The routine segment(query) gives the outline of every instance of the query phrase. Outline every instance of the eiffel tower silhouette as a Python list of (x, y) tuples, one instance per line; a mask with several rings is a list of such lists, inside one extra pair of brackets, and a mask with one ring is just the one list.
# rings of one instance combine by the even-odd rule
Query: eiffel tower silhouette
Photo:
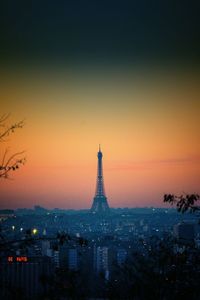
[(102, 155), (100, 144), (99, 146), (99, 150), (97, 154), (98, 159), (97, 174), (97, 179), (95, 195), (93, 199), (93, 203), (91, 208), (91, 212), (95, 214), (95, 213), (100, 214), (109, 212), (109, 207), (105, 193), (103, 175), (103, 170), (102, 161), (103, 153)]

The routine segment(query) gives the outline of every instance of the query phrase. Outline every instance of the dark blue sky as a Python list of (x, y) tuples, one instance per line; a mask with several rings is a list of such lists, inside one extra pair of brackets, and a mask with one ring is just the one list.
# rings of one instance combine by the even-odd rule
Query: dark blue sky
[(199, 39), (200, 33), (199, 11), (200, 5), (195, 1), (158, 0), (152, 1), (148, 0), (132, 1), (101, 0), (97, 1), (88, 0), (58, 1), (46, 0), (22, 1), (6, 0), (1, 6), (1, 31), (1, 58), (9, 58), (42, 57), (70, 59), (78, 60), (87, 59), (92, 60), (100, 57), (123, 60), (130, 59), (168, 58), (169, 57), (177, 59), (182, 58), (195, 59), (199, 59), (200, 45)]

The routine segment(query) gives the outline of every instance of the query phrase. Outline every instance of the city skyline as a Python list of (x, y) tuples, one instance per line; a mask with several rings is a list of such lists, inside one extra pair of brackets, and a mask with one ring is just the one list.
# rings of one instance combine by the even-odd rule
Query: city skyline
[(9, 1), (2, 2), (0, 21), (0, 183), (0, 286), (0, 298), (5, 300), (62, 299), (151, 300), (200, 299), (198, 280), (200, 272), (200, 224), (199, 220), (200, 200), (200, 126), (199, 122), (200, 102), (200, 32), (199, 9), (197, 1), (134, 1), (130, 0), (90, 1)]

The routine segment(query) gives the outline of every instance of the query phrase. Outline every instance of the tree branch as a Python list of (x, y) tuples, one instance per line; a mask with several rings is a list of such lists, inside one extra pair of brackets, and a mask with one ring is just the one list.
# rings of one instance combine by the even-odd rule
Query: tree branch
[[(24, 164), (26, 160), (26, 158), (24, 157), (19, 157), (23, 155), (25, 151), (17, 152), (13, 154), (8, 157), (8, 147), (3, 154), (2, 162), (0, 166), (0, 178), (8, 178), (8, 173), (11, 171), (13, 171), (19, 168), (19, 165)], [(12, 125), (8, 126), (6, 126), (6, 122), (10, 115), (11, 114), (5, 114), (0, 117), (0, 127), (2, 127), (5, 129), (0, 132), (0, 142), (4, 142), (6, 137), (10, 135), (10, 133), (13, 133), (16, 129), (23, 128), (24, 124), (25, 126), (24, 120), (18, 122)]]
[(9, 118), (10, 114), (5, 114), (0, 117), (0, 125), (0, 126), (4, 126), (4, 124), (1, 124), (2, 123), (3, 123)]
[(9, 157), (6, 163), (5, 162), (6, 154), (9, 152), (7, 151), (6, 151), (3, 158), (3, 163), (0, 167), (0, 177), (2, 177), (7, 178), (10, 171), (16, 171), (14, 170), (19, 169), (19, 165), (25, 164), (26, 160), (26, 158), (25, 157), (18, 159), (14, 161), (13, 161), (15, 157), (16, 157), (25, 153), (25, 151), (19, 152), (14, 154)]
[[(9, 134), (14, 132), (15, 130), (19, 128), (23, 128), (25, 124), (23, 119), (22, 121), (21, 121), (10, 126), (4, 131), (0, 133), (0, 141), (4, 141), (4, 138), (8, 136)], [(4, 118), (3, 117), (3, 121), (0, 121), (0, 123), (3, 123), (7, 118), (8, 117)], [(0, 125), (3, 127), (4, 127), (4, 124)]]
[(165, 194), (164, 196), (164, 200), (162, 201), (170, 203), (171, 205), (175, 205), (178, 211), (179, 212), (184, 213), (187, 211), (193, 213), (197, 211), (200, 211), (200, 207), (197, 203), (200, 199), (200, 195), (198, 194), (189, 194), (177, 196), (172, 194)]

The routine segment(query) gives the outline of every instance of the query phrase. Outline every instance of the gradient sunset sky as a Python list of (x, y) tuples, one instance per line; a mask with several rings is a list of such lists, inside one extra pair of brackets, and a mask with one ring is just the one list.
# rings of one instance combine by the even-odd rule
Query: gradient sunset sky
[[(152, 28), (147, 25), (148, 18), (145, 13), (141, 15), (147, 23), (142, 28), (137, 26), (130, 42), (131, 24), (132, 17), (137, 15), (136, 24), (141, 22), (137, 11), (133, 10), (130, 16), (130, 7), (111, 6), (99, 12), (95, 5), (82, 11), (79, 2), (75, 8), (71, 3), (66, 10), (69, 23), (65, 24), (65, 14), (59, 19), (61, 8), (54, 13), (51, 0), (51, 9), (44, 12), (44, 7), (39, 5), (35, 8), (23, 7), (24, 11), (10, 12), (4, 17), (3, 48), (1, 54), (0, 91), (1, 114), (10, 113), (8, 124), (25, 119), (25, 128), (16, 131), (5, 143), (1, 143), (0, 152), (1, 158), (6, 147), (10, 148), (10, 153), (17, 151), (26, 150), (27, 163), (12, 175), (12, 180), (0, 180), (0, 208), (32, 207), (38, 204), (48, 208), (56, 207), (70, 209), (90, 208), (95, 192), (98, 144), (102, 147), (105, 187), (110, 207), (129, 207), (162, 206), (163, 193), (199, 193), (200, 169), (200, 125), (199, 121), (200, 103), (200, 76), (196, 54), (198, 46), (193, 35), (188, 32), (182, 35), (180, 26), (175, 27), (177, 18), (173, 20), (173, 25), (160, 28), (160, 32), (154, 30), (161, 19), (155, 20), (156, 11), (142, 8), (138, 3), (138, 11), (143, 13), (142, 9), (150, 14), (153, 19)], [(169, 34), (175, 31), (179, 33), (180, 43)], [(28, 15), (35, 20), (34, 26), (30, 28)], [(114, 26), (108, 17), (112, 15), (118, 27)], [(195, 23), (191, 16), (190, 20), (191, 32)], [(16, 15), (15, 24), (11, 22), (14, 12)], [(95, 39), (92, 39), (94, 28), (98, 29), (95, 33)], [(152, 44), (148, 41), (150, 32)], [(163, 32), (168, 33), (163, 40)], [(165, 14), (166, 22), (170, 16)], [(104, 15), (103, 27), (100, 26)], [(125, 30), (125, 37), (120, 30)], [(138, 44), (134, 47), (133, 39)], [(157, 53), (159, 60), (155, 59)], [(89, 20), (86, 25), (85, 19)], [(50, 33), (54, 36), (49, 38)]]

